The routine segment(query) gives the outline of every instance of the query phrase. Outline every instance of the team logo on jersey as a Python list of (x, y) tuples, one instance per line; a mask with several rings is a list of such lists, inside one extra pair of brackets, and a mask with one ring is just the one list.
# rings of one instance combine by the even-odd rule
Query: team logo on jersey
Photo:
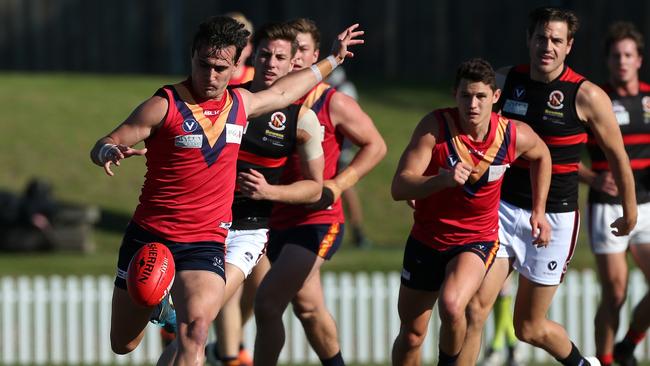
[(644, 112), (649, 113), (650, 113), (650, 96), (644, 96), (642, 99), (642, 105)]
[(558, 110), (563, 108), (564, 94), (559, 90), (555, 90), (550, 93), (548, 103), (547, 101), (547, 106), (550, 108)]
[(517, 100), (520, 100), (524, 98), (526, 93), (526, 90), (524, 86), (518, 86), (514, 88), (513, 93), (513, 98)]
[(286, 127), (286, 117), (284, 113), (280, 112), (276, 112), (271, 115), (271, 118), (269, 122), (269, 127), (274, 130), (277, 131), (281, 131), (285, 129)]
[(199, 123), (194, 119), (189, 119), (183, 120), (182, 127), (183, 131), (187, 133), (191, 133), (195, 131), (196, 131), (199, 126)]
[(451, 154), (446, 158), (448, 166), (452, 168), (459, 162), (458, 158), (455, 154)]

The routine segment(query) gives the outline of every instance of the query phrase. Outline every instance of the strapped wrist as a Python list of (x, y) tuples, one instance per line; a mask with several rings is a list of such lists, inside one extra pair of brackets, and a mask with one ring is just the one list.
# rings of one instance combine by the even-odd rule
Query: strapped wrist
[(106, 143), (99, 149), (95, 158), (99, 165), (103, 165), (108, 161), (112, 159), (112, 150), (117, 148), (117, 145), (113, 144), (110, 144)]
[(330, 75), (333, 70), (340, 65), (336, 57), (331, 55), (325, 59), (318, 62), (310, 67), (311, 70), (314, 74), (318, 82), (322, 81), (325, 78)]

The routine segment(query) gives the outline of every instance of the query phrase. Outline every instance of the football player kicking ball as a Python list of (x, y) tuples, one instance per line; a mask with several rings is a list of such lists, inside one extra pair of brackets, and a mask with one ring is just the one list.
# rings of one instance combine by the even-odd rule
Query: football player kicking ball
[[(306, 204), (318, 201), (321, 193), (324, 161), (319, 120), (313, 110), (298, 104), (291, 105), (250, 119), (243, 138), (237, 164), (238, 177), (233, 206), (233, 222), (226, 241), (226, 275), (228, 279), (225, 292), (226, 303), (216, 322), (219, 349), (218, 356), (223, 365), (239, 364), (238, 357), (242, 325), (246, 321), (240, 311), (240, 296), (234, 296), (242, 283), (252, 272), (260, 260), (266, 261), (264, 254), (268, 236), (268, 222), (274, 201), (290, 204)], [(255, 75), (253, 81), (240, 86), (253, 92), (267, 89), (278, 79), (292, 71), (293, 59), (297, 49), (296, 32), (289, 25), (282, 23), (273, 23), (264, 26), (255, 33), (253, 38)], [(296, 152), (299, 157), (302, 179), (280, 186), (280, 177), (286, 161)], [(269, 267), (268, 263), (262, 262), (256, 271), (264, 273)], [(214, 357), (214, 349), (208, 346), (208, 359)]]
[(455, 365), (462, 346), (466, 330), (465, 308), (478, 289), (494, 260), (499, 247), (498, 234), (498, 211), (501, 185), (506, 169), (519, 155), (530, 162), (530, 175), (533, 186), (533, 208), (530, 220), (536, 245), (545, 246), (549, 240), (550, 227), (545, 216), (545, 206), (551, 172), (551, 158), (546, 145), (527, 125), (497, 115), (491, 109), (500, 97), (493, 68), (483, 59), (472, 59), (461, 64), (457, 71), (455, 83), (456, 108), (437, 109), (425, 116), (416, 128), (409, 144), (401, 157), (392, 185), (392, 195), (395, 200), (415, 200), (414, 224), (406, 244), (398, 304), (398, 310), (401, 322), (400, 331), (393, 345), (392, 358), (393, 365), (419, 365), (421, 350), (434, 304), (439, 300), (439, 313), (441, 321), (439, 340), (439, 365)]
[[(120, 248), (117, 277), (113, 294), (111, 326), (111, 346), (115, 353), (123, 354), (133, 351), (142, 339), (152, 308), (138, 305), (127, 294), (125, 281), (126, 269), (133, 254), (147, 242), (161, 242), (171, 249), (176, 265), (176, 277), (171, 292), (176, 305), (178, 351), (174, 365), (202, 365), (209, 326), (223, 304), (225, 283), (224, 260), (225, 241), (231, 221), (231, 208), (235, 186), (237, 157), (246, 119), (285, 107), (303, 95), (325, 77), (349, 55), (348, 46), (364, 43), (356, 38), (363, 34), (355, 24), (340, 34), (334, 48), (335, 54), (310, 69), (289, 75), (265, 90), (255, 93), (239, 88), (226, 88), (249, 35), (240, 22), (228, 17), (214, 17), (201, 24), (194, 38), (191, 55), (191, 75), (185, 82), (160, 88), (156, 94), (138, 106), (130, 116), (107, 136), (100, 139), (91, 152), (91, 159), (112, 177), (112, 164), (120, 165), (121, 160), (136, 155), (146, 155), (148, 168), (139, 203)], [(145, 141), (146, 150), (133, 149), (134, 144)]]

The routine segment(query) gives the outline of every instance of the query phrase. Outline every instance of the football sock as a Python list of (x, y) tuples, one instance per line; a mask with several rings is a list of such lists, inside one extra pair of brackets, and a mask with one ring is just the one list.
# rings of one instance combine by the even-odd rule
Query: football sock
[(585, 365), (584, 357), (583, 357), (578, 349), (572, 341), (572, 348), (569, 355), (565, 358), (564, 359), (556, 358), (561, 364), (568, 366), (581, 366)]
[(438, 365), (441, 366), (451, 366), (455, 365), (458, 358), (459, 354), (454, 354), (456, 355), (451, 356), (447, 354), (443, 351), (439, 349), (438, 361)]
[(321, 364), (324, 366), (345, 366), (345, 363), (342, 357), (342, 355), (340, 351), (337, 354), (332, 357), (328, 359), (321, 359)]

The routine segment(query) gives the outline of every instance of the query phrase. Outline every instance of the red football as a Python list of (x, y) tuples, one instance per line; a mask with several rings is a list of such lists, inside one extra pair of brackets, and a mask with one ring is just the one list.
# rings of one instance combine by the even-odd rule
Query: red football
[(169, 293), (175, 277), (175, 266), (172, 254), (168, 247), (161, 243), (153, 242), (145, 245), (136, 252), (130, 262), (127, 274), (127, 286), (128, 292), (133, 300), (140, 305), (152, 307), (159, 304), (164, 297)]

